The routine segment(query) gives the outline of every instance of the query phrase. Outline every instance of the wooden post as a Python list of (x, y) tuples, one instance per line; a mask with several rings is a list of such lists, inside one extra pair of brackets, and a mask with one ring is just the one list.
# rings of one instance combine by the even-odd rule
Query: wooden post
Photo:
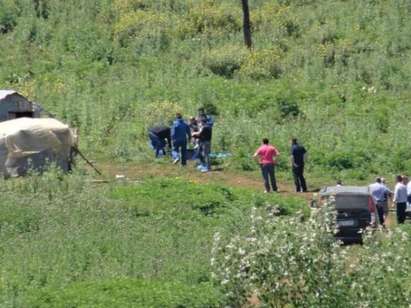
[(252, 46), (251, 29), (250, 17), (249, 10), (248, 0), (240, 0), (242, 1), (243, 17), (243, 25), (244, 41), (247, 48), (251, 49)]

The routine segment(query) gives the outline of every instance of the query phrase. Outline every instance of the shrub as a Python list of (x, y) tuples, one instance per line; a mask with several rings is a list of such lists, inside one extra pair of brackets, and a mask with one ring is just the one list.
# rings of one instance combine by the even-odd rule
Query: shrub
[(407, 234), (397, 229), (387, 234), (379, 233), (373, 236), (370, 232), (364, 235), (364, 246), (352, 251), (340, 246), (333, 236), (335, 217), (331, 207), (326, 206), (313, 213), (309, 221), (304, 222), (298, 217), (287, 219), (280, 219), (270, 210), (261, 212), (253, 208), (249, 230), (246, 234), (236, 235), (224, 240), (219, 234), (215, 235), (211, 264), (214, 269), (213, 274), (217, 282), (222, 286), (227, 302), (234, 306), (243, 306), (250, 297), (256, 296), (262, 306), (279, 307), (289, 306), (296, 307), (357, 307), (374, 306), (383, 307), (394, 303), (398, 306), (405, 306), (411, 300), (407, 282), (409, 269), (410, 251), (403, 241), (407, 241)]
[(200, 33), (204, 32), (221, 31), (228, 33), (239, 31), (241, 28), (241, 18), (240, 20), (241, 13), (239, 8), (236, 9), (230, 6), (222, 4), (218, 5), (216, 1), (202, 1), (201, 4), (194, 5), (189, 12), (188, 17), (190, 27)]
[(278, 109), (283, 119), (291, 118), (300, 116), (301, 112), (298, 105), (295, 101), (285, 98), (279, 98), (278, 102), (277, 103)]
[(280, 78), (283, 71), (280, 59), (281, 59), (281, 52), (274, 50), (270, 50), (267, 49), (263, 50), (257, 50), (249, 54), (242, 64), (239, 73), (240, 76), (246, 76), (256, 80), (272, 78)]
[(182, 113), (183, 111), (182, 106), (175, 102), (169, 101), (155, 101), (144, 105), (141, 111), (140, 115), (144, 120), (144, 124), (143, 126), (147, 129), (155, 125), (161, 124), (164, 125), (169, 125), (175, 119), (176, 113)]
[(114, 27), (114, 34), (122, 47), (133, 47), (138, 52), (145, 50), (150, 50), (150, 48), (157, 50), (163, 50), (167, 48), (170, 40), (168, 31), (170, 20), (167, 15), (158, 12), (143, 10), (139, 10), (122, 15)]
[(229, 45), (221, 48), (211, 50), (204, 56), (203, 61), (203, 65), (207, 68), (213, 73), (227, 78), (232, 78), (235, 72), (240, 69), (241, 66), (246, 57), (248, 51), (244, 47), (240, 46)]
[(0, 34), (5, 34), (13, 30), (17, 24), (18, 11), (14, 4), (14, 1), (7, 0), (0, 2)]

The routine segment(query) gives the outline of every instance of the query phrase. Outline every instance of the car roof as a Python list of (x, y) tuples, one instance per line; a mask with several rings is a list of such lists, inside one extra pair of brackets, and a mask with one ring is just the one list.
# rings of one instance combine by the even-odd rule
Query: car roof
[(370, 194), (368, 186), (326, 186), (328, 187), (323, 187), (320, 191), (320, 195), (322, 196), (326, 196), (338, 194), (342, 194), (363, 195), (368, 195)]

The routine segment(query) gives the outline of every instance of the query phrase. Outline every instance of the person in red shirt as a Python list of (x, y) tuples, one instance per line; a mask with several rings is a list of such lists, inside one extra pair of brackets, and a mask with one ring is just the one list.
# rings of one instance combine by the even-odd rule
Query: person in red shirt
[(275, 162), (276, 164), (275, 158), (280, 154), (278, 150), (273, 146), (269, 144), (269, 140), (265, 137), (262, 141), (263, 144), (257, 149), (253, 157), (258, 157), (264, 182), (265, 189), (265, 193), (270, 192), (270, 181), (271, 183), (271, 187), (273, 192), (277, 192), (277, 187), (275, 175)]

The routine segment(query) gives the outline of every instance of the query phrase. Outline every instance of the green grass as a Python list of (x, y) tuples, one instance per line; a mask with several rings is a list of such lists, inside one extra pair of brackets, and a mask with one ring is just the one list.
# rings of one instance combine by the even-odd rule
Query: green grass
[[(262, 0), (250, 2), (254, 45), (252, 54), (243, 47), (240, 4), (233, 0), (188, 1), (184, 0), (162, 1), (137, 0), (57, 1), (41, 0), (33, 2), (21, 0), (7, 0), (0, 3), (0, 42), (3, 48), (0, 63), (0, 88), (16, 88), (79, 130), (81, 147), (90, 155), (104, 160), (131, 161), (147, 160), (149, 154), (146, 131), (149, 126), (159, 121), (168, 122), (178, 109), (188, 116), (194, 114), (200, 105), (217, 112), (213, 149), (233, 152), (230, 168), (256, 169), (248, 160), (263, 136), (268, 136), (283, 154), (288, 153), (290, 136), (299, 136), (311, 155), (306, 169), (317, 174), (333, 174), (335, 178), (365, 180), (369, 174), (393, 174), (411, 171), (411, 149), (407, 138), (410, 126), (407, 116), (410, 112), (411, 82), (410, 8), (408, 1), (362, 1), (322, 0), (304, 1)], [(288, 159), (280, 158), (280, 170), (288, 170)]]
[[(362, 183), (377, 174), (390, 178), (394, 174), (411, 172), (411, 145), (409, 141), (411, 104), (411, 25), (409, 1), (355, 0), (250, 0), (254, 47), (252, 53), (244, 49), (242, 41), (240, 2), (236, 1), (137, 0), (53, 1), (0, 0), (0, 88), (13, 88), (41, 104), (60, 119), (79, 129), (80, 146), (91, 159), (133, 163), (153, 159), (147, 144), (146, 129), (157, 122), (169, 122), (177, 110), (191, 116), (200, 105), (214, 111), (216, 119), (213, 134), (213, 150), (230, 152), (234, 155), (223, 164), (226, 169), (251, 170), (258, 168), (250, 158), (262, 137), (269, 137), (281, 152), (278, 169), (280, 175), (290, 175), (288, 159), (290, 137), (298, 136), (310, 153), (306, 171), (316, 188), (340, 178), (346, 183)], [(209, 261), (212, 236), (215, 232), (241, 234), (247, 229), (249, 208), (264, 210), (266, 205), (279, 206), (281, 214), (290, 215), (306, 207), (300, 200), (273, 196), (262, 196), (250, 190), (233, 188), (222, 185), (201, 185), (178, 179), (154, 179), (135, 184), (92, 185), (82, 173), (65, 177), (50, 171), (42, 177), (0, 182), (0, 302), (4, 307), (76, 305), (90, 306), (95, 299), (100, 306), (113, 306), (110, 297), (118, 298), (129, 292), (122, 305), (133, 304), (138, 296), (144, 305), (162, 306), (165, 301), (190, 306), (191, 295), (201, 297), (196, 303), (219, 304), (218, 288), (203, 298), (200, 288), (211, 288)], [(159, 302), (152, 302), (143, 294), (146, 290), (158, 294)]]
[(209, 283), (203, 283), (193, 286), (183, 284), (180, 282), (173, 282), (169, 281), (165, 282), (140, 279), (114, 279), (109, 281), (101, 281), (81, 283), (75, 283), (62, 290), (50, 289), (35, 290), (29, 295), (25, 304), (30, 307), (140, 307), (220, 307), (222, 303), (217, 290)]
[(2, 270), (0, 285), (0, 302), (3, 307), (24, 306), (43, 307), (64, 306), (77, 307), (86, 306), (111, 307), (115, 301), (122, 305), (130, 305), (160, 307), (169, 301), (169, 307), (196, 307), (219, 306), (219, 288), (211, 282), (210, 269), (210, 258), (213, 233), (231, 234), (243, 233), (248, 223), (248, 213), (252, 206), (264, 210), (267, 205), (278, 206), (281, 215), (290, 215), (299, 211), (308, 214), (308, 208), (303, 200), (272, 195), (266, 196), (247, 189), (232, 188), (221, 185), (192, 183), (181, 179), (146, 179), (136, 184), (119, 183), (103, 184), (92, 184), (87, 176), (80, 174), (63, 176), (54, 170), (41, 176), (33, 176), (23, 179), (10, 180), (1, 182), (0, 221), (0, 266)]

